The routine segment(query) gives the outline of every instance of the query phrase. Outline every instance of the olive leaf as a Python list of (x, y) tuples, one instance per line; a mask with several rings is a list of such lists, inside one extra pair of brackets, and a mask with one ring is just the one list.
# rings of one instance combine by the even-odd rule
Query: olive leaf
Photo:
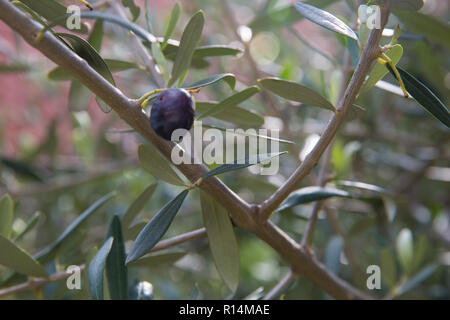
[(239, 283), (239, 255), (237, 242), (229, 215), (226, 210), (213, 199), (205, 193), (201, 191), (200, 196), (203, 220), (207, 233), (210, 248), (217, 270), (228, 287), (233, 292), (235, 292)]
[(305, 3), (298, 2), (294, 4), (295, 9), (301, 13), (305, 18), (323, 27), (332, 31), (336, 32), (353, 39), (358, 40), (357, 34), (345, 23), (330, 13), (326, 11)]
[(11, 198), (8, 194), (5, 194), (0, 200), (0, 235), (8, 239), (10, 235), (12, 230), (12, 226), (14, 211), (14, 204)]
[(126, 259), (126, 265), (138, 259), (148, 253), (164, 235), (181, 206), (189, 191), (190, 190), (184, 190), (175, 198), (164, 206), (150, 221), (139, 234), (131, 248)]
[(313, 90), (309, 88), (292, 81), (284, 80), (277, 78), (264, 78), (257, 81), (266, 89), (283, 98), (301, 103), (319, 107), (330, 110), (336, 113), (336, 108), (327, 100), (319, 94)]
[(133, 202), (128, 208), (123, 217), (122, 218), (122, 226), (125, 230), (126, 229), (130, 226), (131, 223), (134, 219), (144, 207), (149, 200), (152, 196), (157, 186), (156, 182), (146, 188)]
[(104, 300), (104, 293), (103, 282), (106, 260), (110, 252), (114, 239), (110, 236), (104, 243), (95, 256), (91, 261), (88, 268), (88, 272), (90, 291), (92, 299), (97, 300)]

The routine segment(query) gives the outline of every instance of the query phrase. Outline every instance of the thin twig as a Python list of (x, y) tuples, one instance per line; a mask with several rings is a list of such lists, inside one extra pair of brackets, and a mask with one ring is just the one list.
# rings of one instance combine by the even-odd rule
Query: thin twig
[(288, 271), (290, 272), (282, 278), (279, 283), (270, 290), (263, 298), (263, 300), (271, 300), (280, 295), (280, 294), (291, 282), (297, 278), (297, 277), (292, 271)]
[(206, 236), (206, 230), (205, 228), (201, 228), (196, 230), (195, 230), (164, 240), (159, 241), (150, 251), (151, 252), (160, 251), (177, 245), (185, 242), (204, 237)]
[(374, 60), (380, 55), (381, 51), (379, 44), (383, 30), (388, 18), (390, 10), (390, 1), (387, 1), (387, 6), (383, 6), (381, 12), (382, 28), (378, 29), (373, 29), (370, 34), (369, 39), (363, 51), (357, 67), (343, 97), (339, 102), (337, 106), (337, 111), (329, 123), (318, 142), (306, 158), (284, 184), (268, 199), (261, 204), (261, 214), (263, 219), (269, 218), (271, 214), (281, 203), (299, 184), (311, 171), (316, 165), (328, 146), (335, 136), (339, 128), (343, 122), (347, 113), (351, 108), (364, 81), (371, 67)]
[[(164, 88), (166, 85), (164, 80), (161, 75), (157, 71), (155, 68), (155, 64), (154, 60), (150, 55), (147, 50), (142, 43), (136, 36), (133, 32), (129, 32), (130, 38), (135, 50), (142, 60), (146, 68), (150, 73), (159, 88)], [(110, 5), (116, 12), (118, 14), (124, 19), (128, 19), (123, 9), (120, 4), (115, 0), (108, 0)]]
[[(5, 296), (15, 294), (27, 290), (37, 289), (42, 287), (52, 282), (56, 282), (67, 278), (73, 274), (66, 271), (62, 271), (53, 274), (47, 278), (32, 278), (28, 281), (8, 288), (0, 289), (0, 298)], [(85, 265), (82, 265), (78, 267), (80, 267), (80, 271), (84, 271)]]

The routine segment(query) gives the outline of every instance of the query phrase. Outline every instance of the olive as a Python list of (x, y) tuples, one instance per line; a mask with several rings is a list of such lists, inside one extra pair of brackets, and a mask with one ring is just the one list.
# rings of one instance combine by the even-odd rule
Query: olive
[(167, 140), (171, 140), (172, 133), (177, 129), (183, 129), (190, 130), (194, 120), (194, 114), (193, 101), (191, 96), (185, 89), (171, 88), (163, 91), (157, 96), (152, 105), (150, 116), (150, 123), (154, 131), (161, 137)]

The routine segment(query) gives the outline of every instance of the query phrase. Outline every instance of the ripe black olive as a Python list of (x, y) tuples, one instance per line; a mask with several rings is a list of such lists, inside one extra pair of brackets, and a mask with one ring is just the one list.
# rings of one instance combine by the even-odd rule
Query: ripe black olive
[(171, 140), (172, 133), (177, 129), (184, 129), (189, 130), (192, 126), (195, 112), (193, 106), (193, 101), (190, 94), (185, 89), (171, 88), (163, 91), (157, 96), (152, 105), (150, 116), (150, 122), (153, 129), (159, 136), (167, 140)]

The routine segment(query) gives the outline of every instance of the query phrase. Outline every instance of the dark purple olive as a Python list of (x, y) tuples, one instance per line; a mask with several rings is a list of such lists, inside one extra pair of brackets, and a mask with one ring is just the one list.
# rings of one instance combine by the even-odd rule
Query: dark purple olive
[(167, 140), (171, 140), (172, 133), (177, 129), (183, 129), (190, 130), (192, 126), (194, 118), (194, 114), (193, 101), (190, 94), (185, 89), (179, 89), (173, 88), (171, 89), (166, 89), (157, 96), (152, 105), (150, 116), (150, 122), (153, 129), (159, 136)]

